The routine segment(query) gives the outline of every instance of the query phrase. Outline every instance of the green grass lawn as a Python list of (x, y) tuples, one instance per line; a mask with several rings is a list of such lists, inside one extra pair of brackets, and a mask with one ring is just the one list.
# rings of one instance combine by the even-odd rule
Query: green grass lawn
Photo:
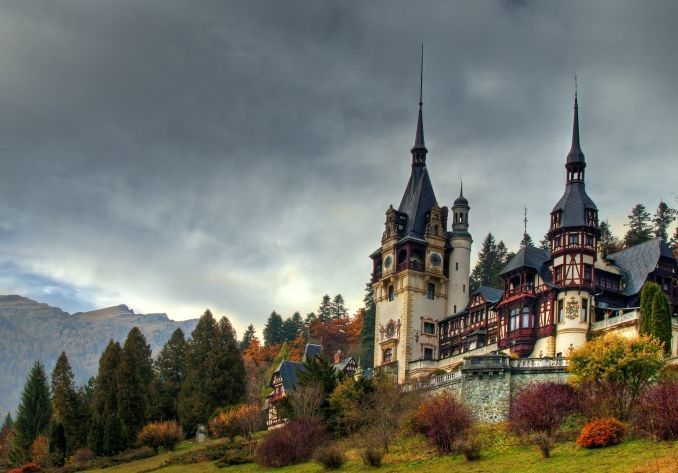
[[(384, 458), (383, 466), (376, 471), (387, 472), (423, 471), (429, 473), (443, 473), (457, 472), (472, 473), (499, 472), (542, 473), (546, 472), (579, 473), (619, 473), (623, 472), (644, 473), (657, 472), (678, 473), (678, 442), (653, 442), (641, 440), (628, 441), (620, 445), (603, 449), (587, 450), (578, 448), (574, 442), (565, 442), (555, 445), (550, 459), (542, 459), (540, 453), (533, 447), (518, 445), (511, 441), (495, 442), (494, 446), (484, 450), (481, 460), (468, 462), (461, 456), (439, 456), (419, 437), (397, 440)], [(293, 472), (321, 472), (324, 468), (312, 462), (278, 469), (267, 470), (253, 464), (217, 468), (212, 461), (187, 465), (173, 465), (157, 470), (162, 473), (179, 472), (227, 472), (240, 473), (260, 471)], [(90, 471), (118, 473), (138, 473), (160, 466), (167, 458), (169, 454), (161, 454), (155, 457), (101, 470)], [(355, 448), (345, 447), (349, 461), (338, 471), (352, 472), (376, 470), (363, 465)], [(195, 444), (185, 442), (179, 447), (183, 450), (195, 448)]]

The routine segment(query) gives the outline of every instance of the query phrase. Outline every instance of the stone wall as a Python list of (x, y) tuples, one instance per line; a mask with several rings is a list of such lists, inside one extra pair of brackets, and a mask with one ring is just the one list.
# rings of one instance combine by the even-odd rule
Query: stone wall
[(414, 388), (420, 390), (425, 390), (435, 393), (443, 390), (452, 392), (468, 406), (478, 421), (495, 423), (506, 421), (513, 397), (526, 385), (533, 382), (552, 381), (565, 384), (568, 377), (566, 360), (561, 358), (519, 359), (512, 359), (504, 355), (468, 357), (459, 371), (447, 374), (417, 383)]

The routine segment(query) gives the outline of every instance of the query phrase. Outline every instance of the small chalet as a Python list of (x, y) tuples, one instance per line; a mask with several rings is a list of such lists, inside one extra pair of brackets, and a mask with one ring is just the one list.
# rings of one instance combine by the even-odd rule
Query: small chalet
[[(316, 344), (306, 344), (305, 351), (301, 363), (288, 360), (283, 360), (272, 375), (269, 386), (273, 389), (272, 393), (268, 396), (264, 404), (263, 408), (267, 413), (267, 425), (268, 429), (272, 429), (285, 425), (286, 419), (279, 417), (277, 412), (276, 405), (279, 401), (291, 393), (294, 389), (298, 381), (298, 373), (305, 370), (304, 363), (308, 360), (310, 360), (317, 356), (322, 357), (323, 353), (323, 346)], [(344, 357), (343, 350), (338, 350), (333, 356), (334, 370), (347, 376), (354, 376), (358, 367), (357, 361), (352, 357)]]

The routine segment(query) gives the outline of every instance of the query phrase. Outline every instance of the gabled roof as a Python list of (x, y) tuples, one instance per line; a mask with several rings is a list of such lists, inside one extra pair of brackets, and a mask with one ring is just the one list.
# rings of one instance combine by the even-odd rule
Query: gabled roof
[[(295, 362), (287, 360), (283, 360), (273, 374), (279, 373), (280, 375), (285, 392), (289, 393), (293, 390), (297, 383), (298, 379), (298, 371), (304, 371), (305, 369), (302, 363)], [(272, 379), (271, 384), (272, 386)]]
[(408, 184), (401, 201), (398, 211), (406, 214), (408, 217), (405, 230), (405, 236), (415, 236), (420, 238), (424, 237), (427, 221), (427, 215), (433, 206), (437, 206), (437, 202), (427, 170), (425, 166), (413, 166)]
[(493, 304), (499, 301), (503, 293), (503, 290), (490, 287), (486, 286), (481, 286), (472, 294), (480, 294), (487, 303)]
[(339, 372), (343, 372), (347, 366), (353, 359), (352, 357), (341, 359), (343, 360), (338, 363), (334, 364), (334, 367), (335, 371)]
[(548, 251), (529, 245), (521, 248), (518, 252), (508, 263), (503, 269), (500, 274), (501, 275), (508, 273), (516, 269), (527, 267), (537, 270), (543, 278), (542, 272), (544, 265), (550, 258), (550, 254)]
[(636, 245), (616, 253), (608, 255), (607, 259), (613, 261), (616, 266), (623, 270), (626, 276), (626, 284), (624, 288), (623, 293), (627, 295), (633, 295), (639, 293), (649, 274), (654, 271), (661, 256), (675, 260), (673, 255), (667, 244), (662, 240), (657, 238), (652, 240)]
[(302, 364), (308, 360), (312, 360), (316, 356), (322, 356), (323, 350), (322, 345), (308, 343), (305, 348), (304, 354), (302, 358)]

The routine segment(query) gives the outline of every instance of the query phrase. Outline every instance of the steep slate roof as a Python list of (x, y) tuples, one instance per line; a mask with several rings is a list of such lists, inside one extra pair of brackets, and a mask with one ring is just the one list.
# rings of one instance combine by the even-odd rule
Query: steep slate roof
[(612, 260), (616, 266), (623, 270), (626, 276), (626, 284), (624, 288), (623, 293), (627, 295), (633, 295), (638, 293), (647, 279), (648, 274), (655, 270), (660, 257), (663, 256), (671, 259), (675, 259), (671, 251), (668, 246), (663, 240), (657, 238), (652, 240), (636, 245), (616, 253), (608, 255), (607, 259)]
[(302, 363), (312, 359), (316, 356), (322, 356), (323, 349), (322, 345), (314, 344), (308, 344), (306, 345), (304, 354), (302, 358)]
[(481, 286), (473, 293), (480, 293), (483, 298), (484, 298), (486, 302), (491, 303), (495, 303), (499, 301), (503, 293), (503, 290), (498, 289), (486, 286)]
[(302, 363), (295, 362), (287, 360), (283, 360), (276, 371), (279, 372), (282, 379), (282, 383), (285, 391), (288, 393), (292, 391), (296, 385), (298, 380), (298, 371), (304, 371), (304, 367)]
[(338, 363), (334, 364), (334, 367), (335, 371), (339, 372), (343, 372), (343, 371), (346, 367), (353, 359), (352, 357), (349, 357), (344, 359)]
[(550, 253), (547, 251), (530, 245), (521, 248), (520, 250), (503, 269), (500, 274), (501, 275), (508, 273), (516, 269), (524, 267), (532, 268), (538, 271), (540, 275), (545, 282), (551, 282), (551, 277), (549, 271), (546, 270), (545, 263), (550, 259)]
[(552, 212), (562, 210), (561, 227), (574, 227), (586, 225), (586, 220), (585, 209), (598, 210), (595, 204), (585, 191), (585, 186), (583, 182), (571, 182), (566, 185), (564, 194), (554, 207)]
[(398, 211), (407, 214), (408, 217), (405, 230), (405, 235), (408, 236), (412, 235), (420, 238), (424, 237), (427, 221), (426, 213), (428, 213), (432, 207), (437, 205), (437, 201), (433, 189), (427, 170), (425, 166), (413, 166), (410, 178), (406, 189), (403, 195)]

